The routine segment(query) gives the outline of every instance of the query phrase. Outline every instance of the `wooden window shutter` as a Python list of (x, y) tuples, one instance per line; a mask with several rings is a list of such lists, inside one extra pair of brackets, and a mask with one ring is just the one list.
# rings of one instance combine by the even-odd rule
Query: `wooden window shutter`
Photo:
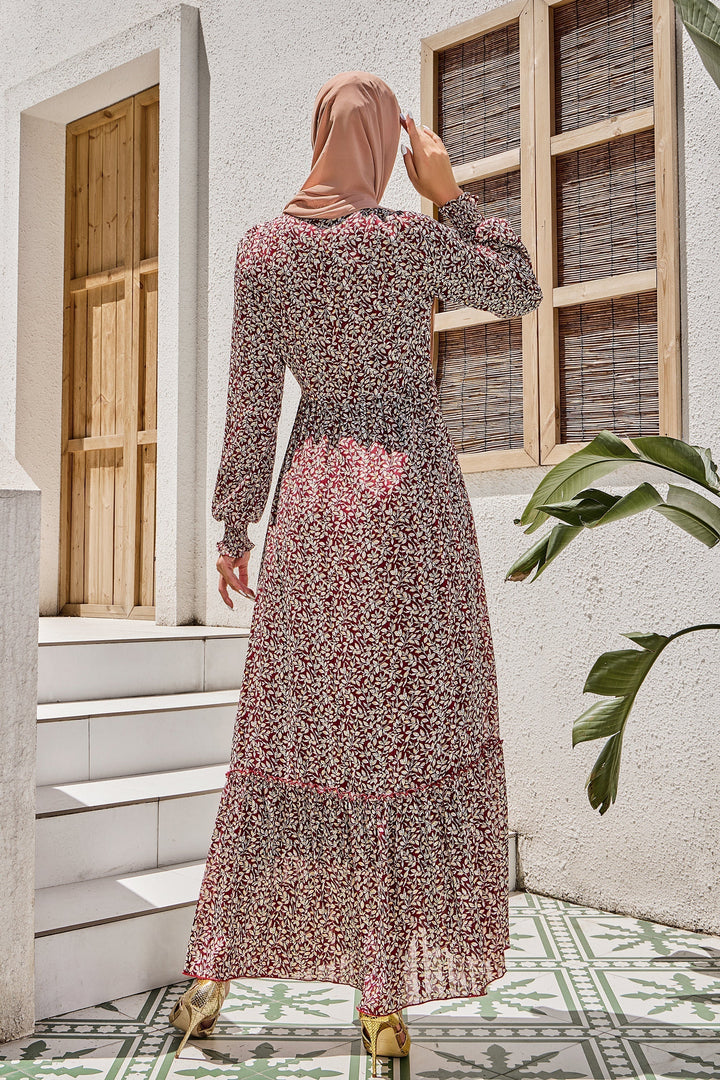
[[(535, 241), (534, 134), (532, 60), (533, 12), (526, 0), (520, 0), (422, 41), (422, 121), (438, 131), (448, 150), (458, 183), (481, 198), (487, 214), (508, 218), (534, 256)], [(443, 415), (465, 470), (526, 466), (538, 461), (537, 313), (506, 321), (484, 311), (436, 301), (433, 319), (433, 362)], [(436, 217), (437, 209), (423, 199), (423, 211)]]
[(522, 237), (534, 261), (545, 299), (536, 313), (504, 323), (474, 309), (445, 309), (434, 313), (434, 365), (443, 412), (464, 471), (560, 461), (607, 427), (621, 437), (656, 433), (680, 436), (679, 273), (674, 63), (675, 18), (673, 0), (521, 0), (423, 40), (422, 119), (440, 133), (448, 149), (458, 183), (480, 195), (485, 214), (506, 217)]
[(606, 427), (622, 438), (651, 434), (680, 435), (680, 372), (674, 61), (674, 4), (669, 0), (535, 0), (537, 216), (549, 226), (539, 230), (537, 271), (546, 298), (538, 312), (541, 461), (550, 464), (564, 459)]

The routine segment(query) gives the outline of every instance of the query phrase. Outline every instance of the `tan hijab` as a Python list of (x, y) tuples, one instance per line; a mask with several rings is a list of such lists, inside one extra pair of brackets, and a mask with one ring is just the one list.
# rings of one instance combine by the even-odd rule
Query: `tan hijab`
[(284, 213), (311, 218), (337, 218), (360, 209), (377, 206), (389, 181), (396, 158), (400, 134), (399, 104), (393, 91), (380, 77), (366, 71), (347, 71), (332, 77), (321, 88), (316, 97), (312, 121), (312, 169), (300, 190), (284, 207)]

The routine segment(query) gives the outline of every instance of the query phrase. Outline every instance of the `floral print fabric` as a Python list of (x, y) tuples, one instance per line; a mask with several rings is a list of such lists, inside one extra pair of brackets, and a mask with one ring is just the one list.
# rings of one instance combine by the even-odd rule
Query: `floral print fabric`
[(415, 1003), (482, 994), (503, 973), (508, 937), (507, 810), (494, 655), (476, 532), (464, 479), (440, 409), (430, 361), (431, 310), (434, 296), (512, 317), (531, 311), (542, 299), (527, 251), (506, 221), (484, 217), (475, 196), (465, 193), (441, 208), (445, 222), (415, 212), (376, 207), (333, 220), (303, 219), (284, 214), (249, 230), (238, 245), (227, 421), (211, 513), (226, 526), (218, 548), (235, 556), (252, 547), (246, 525), (261, 518), (269, 496), (285, 366), (300, 382), (301, 398), (274, 492), (261, 560), (230, 759), (188, 946), (184, 975), (221, 979), (260, 977), (332, 981), (358, 987), (362, 1012), (385, 1014)]

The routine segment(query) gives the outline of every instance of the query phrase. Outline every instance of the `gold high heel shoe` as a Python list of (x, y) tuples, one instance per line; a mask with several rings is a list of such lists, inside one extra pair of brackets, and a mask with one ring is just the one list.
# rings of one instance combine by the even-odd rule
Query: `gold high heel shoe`
[[(388, 1015), (374, 1016), (360, 1013), (362, 1039), (366, 1050), (372, 1054), (371, 1076), (376, 1077), (376, 1055), (384, 1056), (403, 1057), (409, 1054), (411, 1038), (406, 1025), (400, 1013), (396, 1012)], [(400, 1046), (397, 1036), (404, 1033), (405, 1037), (404, 1042)], [(395, 1030), (399, 1024), (401, 1030)]]
[[(221, 982), (209, 979), (196, 979), (189, 989), (179, 998), (168, 1017), (169, 1022), (185, 1032), (175, 1054), (176, 1059), (190, 1036), (202, 1038), (213, 1033), (221, 1009), (230, 988), (231, 981)], [(213, 1020), (208, 1026), (200, 1026), (209, 1019)]]

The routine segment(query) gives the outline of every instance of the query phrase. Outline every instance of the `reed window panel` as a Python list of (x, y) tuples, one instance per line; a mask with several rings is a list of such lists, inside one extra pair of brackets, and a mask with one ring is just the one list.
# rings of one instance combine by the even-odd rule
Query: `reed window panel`
[[(607, 427), (626, 440), (640, 434), (680, 435), (679, 280), (674, 40), (675, 18), (673, 0), (521, 0), (422, 40), (422, 118), (444, 138), (458, 184), (479, 196), (486, 216), (505, 216), (524, 239), (545, 296), (538, 311), (503, 324), (489, 313), (436, 302), (433, 320), (433, 365), (443, 412), (464, 471), (558, 462)], [(424, 199), (423, 211), (436, 217), (437, 209)]]
[[(446, 146), (458, 184), (479, 197), (487, 215), (505, 217), (522, 236), (532, 254), (535, 248), (533, 25), (533, 9), (527, 0), (516, 1), (422, 41), (421, 119), (439, 133)], [(476, 309), (436, 300), (433, 316), (433, 363), (443, 413), (464, 470), (530, 466), (538, 461), (537, 313), (507, 321)], [(437, 209), (423, 198), (423, 211), (435, 217)]]

